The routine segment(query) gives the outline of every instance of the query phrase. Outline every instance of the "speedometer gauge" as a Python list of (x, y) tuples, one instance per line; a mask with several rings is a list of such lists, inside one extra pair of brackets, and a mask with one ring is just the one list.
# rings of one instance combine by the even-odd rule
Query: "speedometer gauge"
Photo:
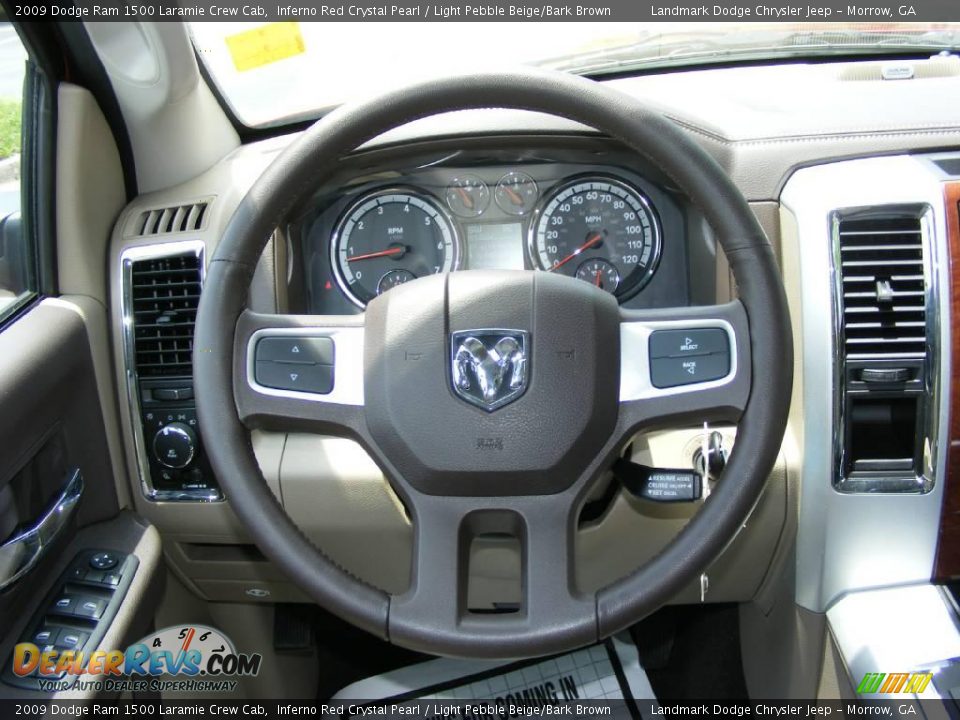
[(437, 203), (426, 196), (399, 190), (388, 189), (377, 191), (363, 197), (347, 209), (339, 221), (331, 242), (331, 263), (339, 286), (351, 301), (362, 308), (373, 298), (399, 284), (418, 278), (455, 269), (459, 258), (458, 241), (453, 224)]
[(618, 180), (602, 176), (592, 176), (579, 178), (561, 186), (548, 198), (530, 228), (530, 251), (535, 264), (542, 270), (566, 274), (594, 284), (612, 293), (621, 301), (637, 293), (652, 277), (661, 253), (661, 241), (659, 225), (651, 204), (638, 190)]

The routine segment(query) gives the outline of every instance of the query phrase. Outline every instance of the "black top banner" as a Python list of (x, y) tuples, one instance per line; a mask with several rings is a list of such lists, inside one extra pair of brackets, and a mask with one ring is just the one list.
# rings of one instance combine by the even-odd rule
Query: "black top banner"
[(147, 21), (239, 21), (262, 22), (282, 21), (319, 22), (473, 21), (648, 22), (851, 22), (940, 23), (960, 20), (960, 4), (955, 0), (745, 0), (737, 2), (726, 0), (700, 2), (693, 0), (580, 0), (576, 2), (527, 0), (441, 0), (437, 2), (410, 0), (198, 0), (40, 0), (34, 2), (15, 1), (12, 6), (14, 18), (22, 20)]

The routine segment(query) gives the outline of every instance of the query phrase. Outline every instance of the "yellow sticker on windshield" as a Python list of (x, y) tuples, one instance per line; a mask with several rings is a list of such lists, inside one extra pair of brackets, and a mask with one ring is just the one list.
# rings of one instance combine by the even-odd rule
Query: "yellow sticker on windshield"
[(305, 44), (297, 22), (276, 22), (227, 37), (226, 42), (236, 70), (242, 72), (297, 55), (305, 52)]

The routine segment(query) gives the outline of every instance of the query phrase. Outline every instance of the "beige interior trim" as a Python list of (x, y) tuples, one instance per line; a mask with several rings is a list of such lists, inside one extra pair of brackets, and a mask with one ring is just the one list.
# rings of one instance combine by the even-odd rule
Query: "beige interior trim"
[(113, 225), (125, 203), (124, 179), (120, 158), (110, 129), (92, 94), (85, 89), (69, 83), (61, 83), (58, 92), (56, 194), (57, 250), (59, 288), (63, 294), (87, 295), (107, 307), (107, 286), (104, 261)]

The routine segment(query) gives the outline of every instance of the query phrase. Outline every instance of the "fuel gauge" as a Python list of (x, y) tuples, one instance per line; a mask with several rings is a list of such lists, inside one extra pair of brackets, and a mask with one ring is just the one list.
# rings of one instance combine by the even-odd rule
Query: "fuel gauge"
[(495, 200), (500, 209), (509, 215), (524, 216), (530, 213), (536, 204), (539, 194), (539, 190), (533, 178), (522, 172), (513, 171), (503, 176), (499, 181), (495, 190)]
[(447, 187), (445, 196), (449, 208), (456, 214), (462, 217), (476, 217), (483, 213), (489, 204), (490, 194), (487, 185), (478, 176), (467, 174), (454, 178)]

